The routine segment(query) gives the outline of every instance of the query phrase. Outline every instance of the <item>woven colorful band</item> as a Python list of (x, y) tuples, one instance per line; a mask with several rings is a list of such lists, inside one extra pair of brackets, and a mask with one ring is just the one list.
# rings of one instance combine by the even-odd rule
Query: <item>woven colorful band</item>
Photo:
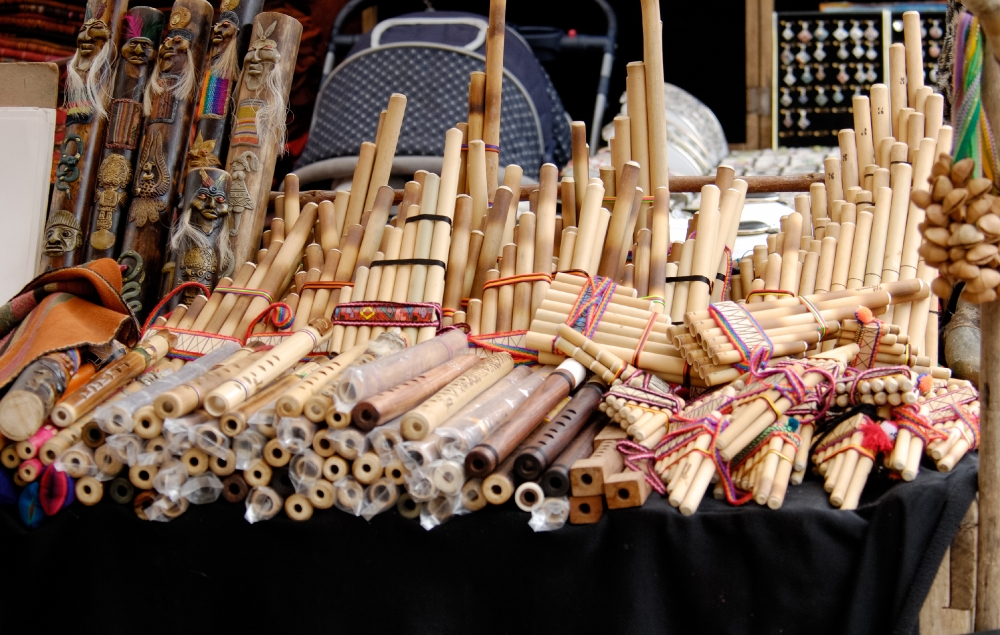
[(299, 290), (300, 292), (311, 289), (330, 289), (330, 290), (346, 288), (354, 288), (354, 282), (338, 281), (313, 281), (313, 282), (305, 282)]
[(268, 301), (269, 305), (273, 303), (273, 297), (267, 291), (260, 289), (254, 289), (239, 287), (224, 287), (220, 286), (215, 289), (216, 292), (255, 297), (260, 297)]
[(238, 338), (200, 331), (152, 326), (149, 331), (168, 330), (176, 339), (167, 356), (174, 359), (183, 359), (189, 361), (199, 358), (217, 349), (225, 342), (229, 341), (244, 344)]
[(294, 313), (290, 305), (283, 302), (272, 303), (252, 320), (248, 327), (244, 337), (244, 341), (248, 341), (253, 334), (253, 328), (260, 322), (269, 320), (277, 329), (283, 329), (291, 326), (294, 318)]
[(758, 295), (762, 296), (771, 295), (779, 297), (786, 297), (795, 298), (796, 294), (790, 291), (782, 290), (773, 290), (764, 289), (753, 291), (744, 298), (745, 302), (749, 303), (750, 299)]
[(506, 352), (511, 355), (516, 365), (538, 364), (538, 351), (515, 344), (519, 337), (523, 342), (523, 338), (527, 331), (523, 330), (493, 333), (482, 335), (468, 335), (469, 345), (493, 352)]
[(169, 292), (152, 310), (143, 325), (143, 336), (174, 297), (184, 290), (190, 288), (197, 288), (202, 291), (206, 297), (210, 297), (211, 292), (204, 284), (194, 281), (189, 281), (179, 285)]
[(544, 273), (529, 273), (499, 278), (485, 282), (483, 286), (483, 291), (493, 288), (514, 284), (526, 282), (534, 282), (539, 281), (548, 282), (552, 282), (552, 276)]
[(433, 303), (402, 303), (371, 301), (361, 301), (341, 304), (334, 309), (332, 320), (333, 325), (351, 326), (412, 327), (432, 327), (439, 328), (441, 324), (442, 314), (440, 305)]
[(746, 365), (755, 349), (762, 346), (766, 348), (769, 357), (774, 348), (764, 329), (759, 325), (750, 312), (745, 309), (743, 305), (728, 301), (709, 305), (709, 314), (734, 346), (739, 350), (742, 362), (736, 366), (743, 370), (750, 370)]
[(828, 327), (827, 323), (818, 309), (810, 300), (803, 296), (798, 298), (801, 304), (806, 307), (813, 316), (817, 323), (817, 329), (820, 333), (820, 338), (821, 340), (826, 337), (828, 331)]

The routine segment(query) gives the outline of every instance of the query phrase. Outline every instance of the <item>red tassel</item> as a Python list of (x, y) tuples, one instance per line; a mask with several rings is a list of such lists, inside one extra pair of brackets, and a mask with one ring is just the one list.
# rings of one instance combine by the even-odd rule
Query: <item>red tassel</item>
[(881, 452), (884, 453), (892, 451), (894, 446), (892, 441), (879, 424), (872, 422), (861, 425), (860, 429), (863, 433), (862, 446), (877, 454)]

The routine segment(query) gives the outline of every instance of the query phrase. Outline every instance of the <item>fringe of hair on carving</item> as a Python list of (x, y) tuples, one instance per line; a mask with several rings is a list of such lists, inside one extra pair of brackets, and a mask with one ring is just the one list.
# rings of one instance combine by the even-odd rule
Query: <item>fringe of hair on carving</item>
[[(169, 88), (172, 98), (183, 101), (190, 97), (195, 87), (195, 63), (190, 46), (186, 51), (187, 58), (178, 80)], [(169, 89), (160, 82), (162, 75), (158, 62), (154, 66), (153, 71), (146, 85), (143, 100), (143, 107), (144, 115), (148, 117), (152, 110), (152, 97), (161, 95)]]
[(237, 48), (236, 37), (229, 39), (228, 43), (222, 53), (212, 60), (210, 72), (214, 76), (225, 79), (237, 80), (240, 72), (239, 59)]
[(109, 43), (105, 43), (92, 59), (89, 70), (81, 72), (78, 66), (81, 59), (78, 50), (67, 65), (65, 100), (67, 106), (77, 103), (81, 104), (85, 103), (89, 105), (98, 118), (106, 118), (116, 63), (118, 58), (116, 47)]
[(288, 110), (286, 101), (283, 96), (283, 87), (275, 66), (267, 73), (263, 83), (257, 92), (256, 96), (263, 99), (265, 105), (258, 108), (255, 114), (255, 123), (260, 140), (261, 146), (273, 144), (277, 147), (277, 156), (283, 156), (286, 152), (286, 123)]
[(183, 213), (180, 218), (176, 229), (171, 237), (170, 244), (171, 249), (175, 255), (175, 259), (182, 259), (185, 252), (192, 247), (215, 250), (217, 254), (219, 265), (218, 277), (223, 277), (231, 273), (234, 258), (234, 254), (229, 239), (229, 232), (232, 228), (233, 218), (231, 213), (225, 215), (222, 229), (218, 234), (215, 246), (209, 241), (209, 237), (199, 230), (190, 222), (193, 208), (189, 206)]

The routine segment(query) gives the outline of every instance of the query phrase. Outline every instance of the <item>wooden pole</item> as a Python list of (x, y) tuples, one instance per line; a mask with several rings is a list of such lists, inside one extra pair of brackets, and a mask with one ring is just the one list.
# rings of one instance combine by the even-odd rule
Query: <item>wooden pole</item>
[(506, 0), (491, 0), (486, 45), (486, 65), (485, 102), (483, 132), (483, 140), (488, 147), (486, 162), (487, 186), (489, 199), (492, 200), (498, 186), (501, 105), (505, 32)]
[[(980, 435), (979, 456), (981, 468), (979, 472), (979, 510), (978, 573), (976, 619), (976, 630), (986, 630), (1000, 628), (1000, 471), (994, 468), (1000, 463), (1000, 401), (992, 401), (992, 387), (1000, 382), (1000, 336), (995, 328), (984, 328), (981, 333), (980, 414)], [(994, 325), (1000, 317), (1000, 300), (980, 305), (980, 322), (984, 325)]]

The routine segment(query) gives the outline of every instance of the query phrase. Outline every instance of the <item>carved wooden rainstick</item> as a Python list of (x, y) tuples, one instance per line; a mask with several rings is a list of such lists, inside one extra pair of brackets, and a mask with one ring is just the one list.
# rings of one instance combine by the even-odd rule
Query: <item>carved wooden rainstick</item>
[(231, 119), (230, 103), (239, 82), (244, 57), (252, 37), (253, 20), (263, 7), (263, 0), (222, 0), (219, 19), (213, 26), (208, 57), (204, 67), (194, 114), (195, 136), (188, 151), (187, 170), (202, 167), (221, 167), (227, 151)]
[(118, 56), (118, 38), (121, 20), (127, 6), (127, 0), (88, 0), (84, 21), (77, 36), (77, 52), (67, 65), (66, 100), (67, 117), (65, 136), (60, 148), (60, 157), (56, 170), (56, 180), (50, 201), (43, 253), (39, 262), (39, 271), (79, 264), (83, 260), (85, 239), (84, 230), (89, 227), (93, 188), (107, 119), (107, 110), (114, 74), (114, 64)]
[(259, 246), (276, 159), (284, 152), (286, 110), (302, 29), (301, 24), (294, 18), (281, 14), (268, 12), (259, 14), (255, 20), (250, 46), (245, 58), (226, 167), (233, 179), (230, 185), (230, 208), (234, 215), (231, 239), (235, 262), (240, 263), (253, 260)]
[(160, 47), (154, 69), (147, 84), (142, 107), (146, 116), (145, 129), (132, 186), (132, 198), (119, 261), (130, 268), (126, 272), (124, 297), (135, 312), (142, 314), (155, 303), (161, 277), (165, 245), (172, 219), (171, 215), (182, 174), (190, 132), (191, 115), (197, 95), (197, 84), (211, 32), (212, 6), (204, 0), (176, 0), (168, 22), (168, 32)]
[[(219, 168), (197, 168), (188, 172), (184, 188), (184, 201), (181, 207), (181, 214), (173, 230), (170, 243), (170, 250), (177, 262), (172, 286), (191, 281), (199, 282), (211, 289), (216, 285), (220, 271), (232, 268), (232, 253), (229, 246), (228, 231), (232, 224), (228, 201), (228, 190), (231, 176)], [(188, 288), (183, 292), (180, 302), (189, 305), (201, 291), (196, 288)]]
[(119, 237), (122, 227), (121, 219), (130, 198), (132, 178), (142, 131), (142, 103), (143, 93), (167, 17), (162, 11), (148, 7), (134, 7), (122, 18), (120, 59), (116, 73), (114, 90), (108, 111), (109, 119), (97, 175), (96, 188), (92, 201), (89, 234), (85, 247), (85, 261), (118, 256)]

